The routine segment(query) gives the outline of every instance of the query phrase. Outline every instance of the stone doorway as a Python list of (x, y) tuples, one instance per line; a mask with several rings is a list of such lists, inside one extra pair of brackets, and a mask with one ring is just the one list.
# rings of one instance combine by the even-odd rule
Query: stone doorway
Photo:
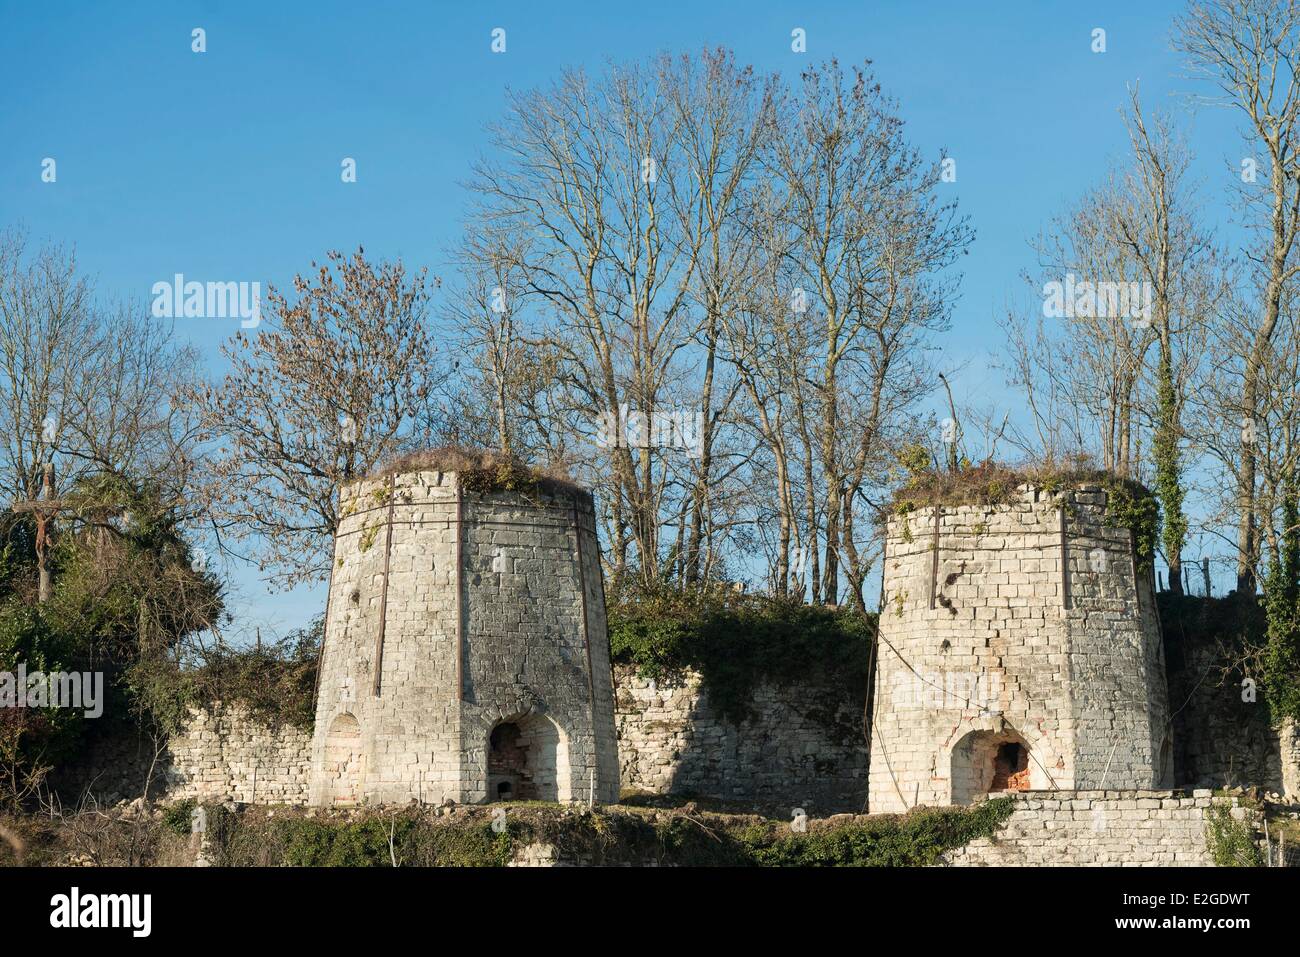
[(356, 717), (344, 711), (333, 719), (326, 737), (323, 772), (326, 783), (325, 803), (340, 806), (356, 805), (360, 799), (363, 768), (363, 756), (361, 746), (361, 727)]
[(567, 801), (569, 797), (567, 742), (557, 725), (544, 715), (531, 714), (500, 722), (490, 731), (487, 752), (487, 801)]

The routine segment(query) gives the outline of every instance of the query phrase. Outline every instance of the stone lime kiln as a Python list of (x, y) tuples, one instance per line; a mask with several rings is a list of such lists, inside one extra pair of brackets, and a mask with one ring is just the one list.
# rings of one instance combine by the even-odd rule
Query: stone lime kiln
[(387, 472), (346, 486), (341, 493), (312, 747), (311, 803), (318, 805), (496, 800), (617, 801), (619, 773), (606, 619), (592, 496), (569, 483), (535, 478), (516, 467), (430, 453), (405, 460)]
[(1108, 498), (1127, 494), (1121, 485), (1076, 483), (1055, 492), (1022, 484), (1007, 501), (994, 505), (922, 504), (889, 517), (878, 654), (873, 693), (869, 791), (871, 812), (898, 812), (917, 805), (967, 804), (992, 791), (1169, 787), (1173, 773), (1164, 660), (1149, 562), (1137, 558), (1131, 530), (1114, 519)]

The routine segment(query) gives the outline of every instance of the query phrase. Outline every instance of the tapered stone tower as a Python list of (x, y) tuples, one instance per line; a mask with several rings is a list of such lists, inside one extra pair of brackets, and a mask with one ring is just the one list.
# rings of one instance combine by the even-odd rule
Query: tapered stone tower
[(619, 774), (608, 638), (592, 496), (566, 483), (544, 481), (524, 491), (491, 490), (490, 471), (439, 471), (434, 457), (344, 487), (333, 559), (312, 753), (311, 802), (320, 805), (524, 799), (613, 802), (619, 797)]
[(1052, 493), (1023, 485), (1009, 503), (994, 505), (925, 505), (889, 518), (878, 651), (873, 692), (868, 804), (872, 812), (899, 812), (916, 805), (967, 804), (989, 793), (1007, 789), (1140, 789), (1171, 786), (1173, 770), (1163, 652), (1149, 565), (1136, 559), (1131, 530), (1108, 515), (1108, 490), (1088, 483)]

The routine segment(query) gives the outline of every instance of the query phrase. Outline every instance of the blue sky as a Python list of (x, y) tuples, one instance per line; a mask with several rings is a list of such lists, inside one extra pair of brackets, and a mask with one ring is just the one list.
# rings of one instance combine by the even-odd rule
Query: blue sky
[[(1209, 219), (1227, 228), (1226, 192), (1244, 150), (1228, 110), (1189, 110), (1182, 94), (1198, 88), (1183, 77), (1169, 36), (1181, 2), (866, 2), (617, 4), (312, 2), (3, 3), (0, 18), (0, 224), (23, 223), (33, 234), (75, 244), (81, 263), (107, 295), (148, 301), (151, 284), (182, 271), (187, 277), (283, 284), (330, 248), (356, 248), (440, 271), (462, 215), (469, 164), (485, 147), (484, 124), (501, 115), (504, 90), (545, 84), (561, 69), (723, 44), (761, 71), (795, 72), (810, 60), (872, 61), (879, 80), (900, 103), (911, 140), (927, 154), (957, 159), (957, 182), (950, 185), (976, 230), (950, 335), (941, 343), (944, 364), (968, 363), (957, 384), (965, 399), (1014, 403), (988, 359), (999, 344), (995, 320), (1010, 300), (1024, 295), (1021, 271), (1034, 265), (1027, 241), (1064, 205), (1096, 181), (1127, 146), (1119, 116), (1128, 84), (1140, 80), (1146, 106), (1178, 109), (1195, 151)], [(323, 588), (270, 597), (251, 568), (234, 568), (233, 606), (243, 626), (282, 632), (304, 623), (322, 605)], [(213, 361), (238, 320), (179, 319), (176, 331)], [(808, 53), (793, 54), (789, 37), (796, 26), (806, 30)], [(342, 158), (357, 160), (357, 183), (340, 182)], [(57, 160), (57, 183), (41, 183), (41, 161)], [(193, 28), (207, 30), (207, 53), (191, 52)], [(506, 53), (491, 53), (491, 30), (506, 29)], [(1092, 30), (1106, 30), (1106, 53), (1092, 53)]]

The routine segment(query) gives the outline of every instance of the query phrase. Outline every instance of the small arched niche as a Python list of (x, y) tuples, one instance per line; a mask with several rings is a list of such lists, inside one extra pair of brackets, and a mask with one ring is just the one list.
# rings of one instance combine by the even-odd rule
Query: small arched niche
[(329, 804), (341, 806), (354, 805), (360, 801), (363, 764), (360, 723), (352, 713), (344, 712), (337, 715), (330, 724), (326, 738), (323, 770), (326, 783), (326, 799)]
[(487, 754), (487, 797), (488, 801), (529, 800), (563, 802), (571, 800), (570, 774), (567, 738), (557, 724), (544, 714), (531, 713), (498, 722), (489, 732)]
[(969, 804), (990, 793), (1009, 790), (1028, 790), (1048, 787), (1025, 739), (1013, 729), (1007, 728), (1001, 731), (976, 730), (969, 733), (959, 740), (952, 750), (951, 767), (952, 804)]

